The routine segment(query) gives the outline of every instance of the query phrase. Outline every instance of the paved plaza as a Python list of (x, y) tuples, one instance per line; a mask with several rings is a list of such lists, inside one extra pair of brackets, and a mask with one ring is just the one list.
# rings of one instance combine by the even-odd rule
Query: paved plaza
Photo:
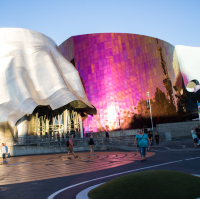
[[(79, 157), (76, 159), (71, 155), (72, 160), (68, 159), (66, 154), (44, 155), (17, 157), (11, 158), (8, 164), (4, 164), (1, 168), (1, 174), (3, 174), (1, 177), (0, 185), (14, 184), (17, 183), (31, 182), (50, 179), (55, 178), (67, 176), (71, 176), (85, 173), (99, 171), (128, 164), (141, 159), (138, 153), (136, 152), (97, 152), (95, 156), (88, 156), (89, 153), (76, 153)], [(151, 152), (148, 154), (148, 158), (156, 153)]]
[(185, 140), (178, 142), (161, 144), (160, 146), (155, 146), (154, 150), (150, 150), (147, 155), (148, 159), (146, 162), (142, 162), (139, 154), (135, 149), (120, 151), (97, 151), (95, 156), (89, 156), (89, 152), (78, 152), (76, 153), (79, 157), (75, 159), (71, 156), (71, 160), (67, 159), (67, 153), (58, 154), (40, 155), (31, 156), (11, 157), (7, 164), (0, 165), (0, 191), (1, 199), (9, 198), (10, 199), (31, 199), (35, 198), (40, 199), (51, 198), (62, 199), (66, 198), (68, 199), (73, 198), (82, 190), (90, 186), (111, 180), (112, 179), (134, 172), (139, 172), (147, 170), (154, 170), (158, 169), (163, 170), (169, 170), (180, 171), (192, 174), (200, 175), (200, 148), (193, 148), (192, 140)]

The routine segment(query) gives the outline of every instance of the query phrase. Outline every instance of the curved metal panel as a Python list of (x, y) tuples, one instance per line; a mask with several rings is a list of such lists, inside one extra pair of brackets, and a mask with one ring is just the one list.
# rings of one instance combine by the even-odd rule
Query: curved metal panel
[(83, 88), (78, 72), (71, 63), (64, 58), (60, 53), (56, 44), (52, 39), (40, 33), (31, 30), (15, 28), (0, 28), (0, 90), (1, 94), (0, 103), (0, 122), (8, 121), (9, 124), (13, 127), (17, 121), (20, 118), (27, 114), (31, 114), (38, 105), (50, 105), (53, 110), (65, 105), (73, 101), (78, 100), (82, 101), (85, 105), (85, 107), (90, 108), (91, 112), (95, 112), (96, 110), (92, 104), (88, 100)]
[(199, 73), (200, 75), (200, 57), (199, 59), (200, 53), (200, 49), (199, 47), (195, 47), (183, 46), (179, 45), (175, 47), (177, 54), (181, 71), (184, 82), (186, 89), (190, 92), (195, 92), (200, 89), (200, 88), (197, 82), (200, 82)]
[(74, 59), (75, 65), (84, 83), (86, 93), (89, 99), (97, 109), (97, 115), (93, 117), (89, 117), (84, 120), (84, 127), (85, 131), (92, 131), (97, 132), (109, 128), (109, 130), (139, 128), (150, 123), (150, 114), (146, 107), (146, 92), (150, 93), (152, 112), (155, 123), (160, 123), (173, 120), (171, 118), (178, 117), (178, 101), (174, 93), (182, 87), (182, 79), (179, 68), (178, 61), (174, 50), (174, 46), (162, 40), (155, 38), (141, 35), (121, 33), (99, 33), (74, 36), (68, 39), (59, 46), (60, 51), (66, 59), (70, 60)]

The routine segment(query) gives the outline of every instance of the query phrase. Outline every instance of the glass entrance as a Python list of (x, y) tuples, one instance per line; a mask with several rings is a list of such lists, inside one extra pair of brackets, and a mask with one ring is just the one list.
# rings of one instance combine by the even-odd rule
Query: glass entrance
[(52, 138), (57, 138), (58, 133), (60, 137), (64, 134), (64, 137), (68, 136), (71, 134), (75, 136), (73, 137), (80, 137), (80, 132), (82, 128), (82, 119), (80, 115), (80, 114), (73, 110), (68, 110), (66, 109), (61, 113), (57, 115), (51, 117), (46, 114), (36, 113), (35, 115), (35, 119), (34, 130), (36, 135), (41, 137)]
[(60, 134), (64, 133), (63, 115), (63, 113), (56, 116), (51, 119), (48, 119), (46, 115), (42, 116), (41, 116), (38, 118), (36, 114), (35, 122), (36, 128), (36, 132), (37, 136), (44, 136), (49, 137), (50, 135), (55, 138), (57, 134), (58, 134), (62, 135)]

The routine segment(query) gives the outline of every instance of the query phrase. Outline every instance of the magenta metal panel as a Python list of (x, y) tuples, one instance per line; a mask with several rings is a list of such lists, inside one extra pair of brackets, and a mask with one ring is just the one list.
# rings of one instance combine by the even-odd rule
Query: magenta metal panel
[(75, 66), (78, 70), (83, 81), (86, 93), (89, 100), (97, 109), (97, 115), (87, 118), (84, 122), (85, 131), (92, 131), (96, 132), (101, 131), (108, 127), (110, 130), (119, 129), (124, 129), (137, 128), (150, 123), (150, 114), (146, 107), (146, 92), (150, 93), (153, 117), (155, 121), (159, 122), (160, 118), (167, 116), (173, 117), (177, 115), (177, 101), (174, 95), (173, 85), (176, 79), (173, 66), (176, 61), (174, 58), (174, 46), (164, 41), (151, 37), (133, 34), (115, 33), (102, 33), (100, 34), (93, 34), (74, 36), (64, 42), (59, 46), (61, 52), (70, 62), (73, 56), (75, 62)]

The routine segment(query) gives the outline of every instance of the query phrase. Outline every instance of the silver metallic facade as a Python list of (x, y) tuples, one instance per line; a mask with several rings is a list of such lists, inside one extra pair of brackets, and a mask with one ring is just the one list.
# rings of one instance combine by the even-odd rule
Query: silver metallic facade
[(75, 67), (61, 55), (55, 42), (48, 37), (40, 33), (31, 30), (16, 28), (0, 28), (0, 90), (1, 94), (0, 103), (0, 122), (7, 122), (13, 128), (18, 120), (27, 114), (31, 114), (38, 105), (46, 106), (48, 105), (54, 110), (65, 105), (70, 103), (75, 108), (86, 108), (90, 112), (95, 114), (96, 110), (94, 106), (89, 102), (86, 95), (80, 79), (79, 74)]
[(200, 88), (199, 81), (200, 83), (200, 48), (198, 47), (193, 47), (177, 45), (176, 47), (175, 47), (178, 59), (181, 72), (186, 90), (189, 92), (197, 92)]
[[(97, 110), (90, 102), (87, 97), (79, 76), (79, 72), (83, 74), (82, 79), (88, 88), (92, 91), (93, 84), (91, 79), (86, 77), (90, 73), (97, 73), (100, 78), (97, 83), (100, 83), (103, 76), (100, 70), (98, 72), (99, 66), (98, 60), (93, 66), (92, 70), (85, 70), (77, 69), (68, 61), (62, 56), (56, 43), (50, 38), (40, 33), (31, 30), (16, 28), (0, 28), (0, 89), (1, 93), (0, 102), (0, 138), (8, 136), (10, 132), (8, 126), (9, 126), (13, 136), (17, 132), (19, 136), (28, 135), (43, 135), (47, 132), (60, 133), (70, 133), (72, 128), (71, 124), (73, 120), (73, 127), (83, 134), (82, 127), (82, 120), (86, 119), (80, 113), (96, 114)], [(175, 89), (175, 95), (182, 99), (187, 98), (186, 94), (196, 93), (199, 89), (200, 59), (199, 60), (200, 48), (183, 46), (177, 46), (170, 52), (173, 56), (166, 58), (166, 63), (174, 68), (168, 66), (169, 74), (173, 81), (173, 89)], [(65, 110), (50, 119), (46, 115), (34, 114), (33, 113), (37, 106), (49, 106), (53, 111), (62, 108), (69, 103), (73, 110)], [(157, 58), (150, 47), (144, 56), (150, 60), (155, 58), (160, 61), (162, 57), (162, 53), (168, 57), (165, 44), (162, 51)], [(79, 57), (88, 57), (88, 54), (83, 52), (84, 48), (87, 44), (81, 43), (78, 39), (75, 43), (77, 47), (76, 51)], [(112, 119), (112, 112), (116, 111), (110, 106), (107, 113), (108, 121)], [(162, 76), (162, 70), (160, 74), (157, 70), (153, 72), (157, 75), (157, 79)], [(99, 103), (99, 96), (95, 94), (94, 98), (97, 104)], [(101, 89), (102, 100), (105, 100), (105, 92)], [(200, 97), (200, 92), (199, 95), (192, 96), (193, 101)], [(120, 83), (114, 82), (114, 86), (123, 87)], [(118, 66), (123, 66), (125, 62), (121, 62), (119, 58)], [(91, 42), (91, 49), (98, 47)], [(145, 65), (150, 74), (153, 70)], [(138, 97), (136, 92), (130, 92), (135, 95), (134, 99)], [(71, 53), (70, 44), (66, 49)], [(138, 74), (143, 74), (139, 69), (142, 67), (138, 67)], [(148, 83), (150, 77), (142, 81)], [(117, 115), (113, 114), (115, 118), (120, 116), (119, 111)], [(99, 47), (95, 50), (104, 50), (104, 48)], [(121, 125), (123, 120), (116, 119)], [(123, 76), (119, 78), (120, 82), (125, 77)], [(132, 77), (135, 78), (135, 68)], [(141, 89), (141, 95), (146, 94)], [(78, 57), (75, 57), (74, 61), (78, 61)], [(127, 110), (131, 105), (127, 103)], [(98, 113), (97, 115), (97, 123), (99, 122)], [(137, 43), (139, 47), (144, 44)], [(136, 61), (141, 59), (136, 56)], [(123, 54), (123, 49), (119, 52)], [(103, 54), (98, 54), (100, 58)], [(88, 94), (89, 98), (93, 95)], [(79, 47), (83, 49), (78, 51)], [(156, 47), (155, 52), (159, 50)], [(91, 65), (87, 63), (86, 67)], [(84, 65), (86, 60), (83, 60)], [(70, 56), (71, 61), (73, 57)], [(139, 83), (136, 87), (141, 85)], [(104, 110), (100, 107), (99, 109)]]

